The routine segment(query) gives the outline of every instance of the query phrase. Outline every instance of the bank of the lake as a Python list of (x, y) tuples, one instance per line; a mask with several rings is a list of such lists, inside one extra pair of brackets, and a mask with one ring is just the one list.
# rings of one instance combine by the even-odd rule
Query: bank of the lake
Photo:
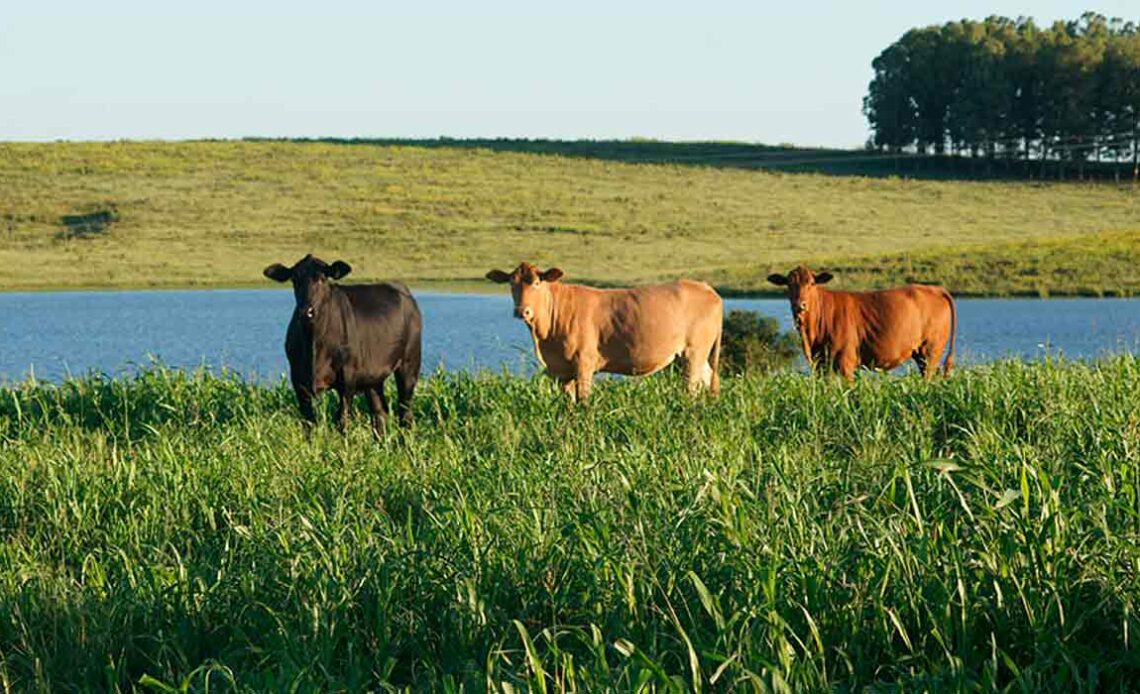
[(869, 378), (853, 386), (796, 373), (727, 379), (720, 399), (691, 399), (674, 378), (606, 382), (589, 407), (570, 410), (556, 387), (543, 378), (450, 374), (427, 380), (415, 404), (416, 427), (375, 442), (359, 418), (344, 438), (323, 425), (305, 441), (288, 387), (172, 371), (0, 388), (0, 680), (14, 690), (235, 687), (243, 690), (515, 687), (589, 690), (758, 686), (767, 690), (908, 689), (1127, 690), (1140, 678), (1140, 616), (1140, 361), (1127, 355), (1093, 364), (1006, 362), (960, 369), (950, 379)]

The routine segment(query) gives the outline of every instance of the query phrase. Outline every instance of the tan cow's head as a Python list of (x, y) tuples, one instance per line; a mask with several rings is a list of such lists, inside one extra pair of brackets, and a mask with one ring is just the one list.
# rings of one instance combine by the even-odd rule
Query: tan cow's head
[(551, 268), (543, 271), (531, 263), (523, 262), (510, 274), (496, 269), (488, 272), (484, 277), (496, 283), (510, 283), (515, 316), (542, 334), (548, 333), (553, 299), (550, 289), (550, 284), (556, 282), (564, 275), (560, 268)]
[(813, 312), (819, 310), (819, 291), (818, 286), (829, 282), (832, 278), (831, 273), (823, 272), (816, 275), (806, 265), (800, 265), (786, 275), (772, 274), (767, 277), (768, 281), (776, 285), (787, 287), (787, 295), (789, 299), (796, 327), (800, 328), (802, 321)]

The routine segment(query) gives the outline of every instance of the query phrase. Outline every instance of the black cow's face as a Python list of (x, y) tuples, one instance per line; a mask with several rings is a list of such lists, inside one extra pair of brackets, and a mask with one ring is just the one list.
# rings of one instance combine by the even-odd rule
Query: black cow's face
[(529, 327), (534, 328), (539, 320), (550, 313), (550, 304), (552, 300), (549, 284), (558, 281), (564, 274), (559, 268), (553, 268), (543, 271), (531, 263), (523, 262), (511, 274), (497, 269), (489, 271), (485, 277), (490, 280), (499, 283), (510, 283), (515, 316), (525, 322)]
[(768, 280), (774, 284), (787, 287), (787, 294), (791, 307), (795, 324), (798, 329), (811, 311), (818, 310), (818, 286), (828, 282), (833, 278), (830, 273), (824, 272), (816, 275), (807, 266), (801, 265), (785, 275), (773, 274), (768, 276)]
[(279, 282), (292, 281), (296, 302), (296, 309), (304, 321), (310, 324), (317, 319), (322, 307), (330, 292), (330, 279), (338, 280), (350, 273), (351, 267), (346, 263), (339, 260), (329, 264), (309, 254), (291, 267), (275, 264), (266, 267), (263, 272), (264, 276)]

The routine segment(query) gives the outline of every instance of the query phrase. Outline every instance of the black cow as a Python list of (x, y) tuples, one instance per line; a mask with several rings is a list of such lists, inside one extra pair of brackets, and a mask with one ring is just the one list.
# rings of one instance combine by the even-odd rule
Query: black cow
[(310, 254), (291, 267), (275, 264), (266, 267), (262, 274), (279, 282), (292, 281), (296, 305), (286, 333), (285, 351), (290, 365), (290, 375), (307, 432), (315, 421), (312, 398), (331, 387), (339, 394), (338, 426), (343, 432), (347, 426), (354, 394), (362, 391), (366, 394), (375, 431), (379, 435), (387, 419), (388, 407), (384, 392), (384, 381), (394, 373), (397, 386), (399, 420), (402, 425), (410, 425), (412, 420), (411, 403), (421, 368), (422, 319), (417, 303), (404, 285), (395, 282), (365, 285), (338, 285), (329, 280), (340, 280), (352, 270), (348, 264), (338, 260), (330, 265)]

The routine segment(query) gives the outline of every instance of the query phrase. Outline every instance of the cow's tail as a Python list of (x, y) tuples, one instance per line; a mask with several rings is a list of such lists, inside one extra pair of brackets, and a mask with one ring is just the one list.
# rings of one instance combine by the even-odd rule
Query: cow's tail
[(951, 326), (949, 348), (948, 352), (943, 364), (943, 375), (948, 376), (952, 370), (954, 358), (957, 324), (956, 303), (951, 295), (947, 290), (942, 289), (943, 297), (949, 304), (951, 315)]
[(710, 392), (715, 395), (719, 394), (720, 386), (719, 365), (722, 342), (723, 330), (723, 323), (719, 328), (709, 356), (709, 364), (711, 368), (710, 386)]

